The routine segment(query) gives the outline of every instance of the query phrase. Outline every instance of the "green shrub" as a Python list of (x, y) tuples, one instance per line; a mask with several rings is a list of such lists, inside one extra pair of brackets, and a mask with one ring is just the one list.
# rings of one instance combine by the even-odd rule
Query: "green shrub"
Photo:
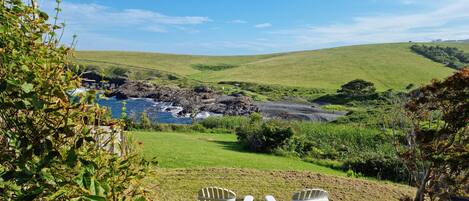
[(266, 152), (271, 152), (285, 144), (288, 139), (293, 136), (294, 132), (292, 128), (287, 126), (283, 123), (279, 121), (269, 121), (261, 124), (253, 123), (247, 126), (240, 128), (236, 130), (236, 135), (237, 133), (239, 143), (248, 149), (253, 151)]
[(338, 93), (348, 97), (361, 97), (373, 95), (376, 91), (376, 88), (374, 87), (374, 83), (360, 79), (355, 79), (341, 86), (341, 88), (336, 92)]
[(110, 77), (127, 77), (129, 72), (130, 71), (122, 67), (112, 67), (114, 68), (110, 69), (111, 75)]
[(150, 118), (149, 117), (147, 112), (143, 112), (141, 113), (140, 122), (140, 127), (143, 129), (149, 129), (153, 128), (154, 124)]
[(364, 176), (360, 173), (357, 173), (354, 171), (350, 169), (349, 170), (348, 169), (346, 173), (347, 177), (357, 178), (362, 177)]
[(409, 180), (409, 173), (405, 165), (399, 158), (397, 155), (389, 154), (382, 154), (374, 152), (365, 152), (352, 157), (345, 160), (343, 166), (344, 170), (348, 169), (361, 174), (367, 176), (375, 177), (379, 179), (397, 181), (401, 182)]

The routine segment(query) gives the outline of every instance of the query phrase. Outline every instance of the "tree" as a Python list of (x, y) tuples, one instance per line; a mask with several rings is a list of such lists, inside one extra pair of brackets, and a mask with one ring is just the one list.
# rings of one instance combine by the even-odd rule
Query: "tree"
[(341, 86), (341, 87), (337, 92), (340, 94), (351, 97), (357, 97), (370, 95), (375, 93), (376, 90), (373, 83), (360, 79), (356, 79), (354, 80), (349, 82)]
[[(101, 118), (106, 112), (92, 102), (96, 95), (92, 90), (89, 94), (73, 98), (68, 92), (81, 86), (77, 67), (70, 62), (73, 52), (72, 48), (61, 45), (59, 31), (63, 24), (48, 24), (48, 15), (36, 8), (34, 0), (28, 6), (22, 0), (3, 0), (0, 4), (0, 200), (125, 200), (137, 198), (143, 193), (139, 181), (145, 174), (146, 162), (141, 160), (133, 153), (126, 153), (121, 156), (103, 149), (103, 144), (97, 142), (104, 134), (99, 128), (110, 123)], [(111, 125), (111, 132), (115, 130)]]
[(433, 200), (438, 197), (441, 200), (448, 200), (451, 195), (468, 194), (463, 190), (468, 183), (469, 173), (469, 132), (468, 128), (469, 116), (469, 67), (456, 73), (444, 81), (434, 81), (429, 85), (421, 88), (413, 92), (413, 97), (409, 100), (405, 106), (408, 115), (412, 121), (413, 129), (407, 134), (408, 144), (403, 151), (401, 156), (406, 162), (408, 167), (413, 173), (418, 189), (414, 201), (424, 201), (426, 196)]

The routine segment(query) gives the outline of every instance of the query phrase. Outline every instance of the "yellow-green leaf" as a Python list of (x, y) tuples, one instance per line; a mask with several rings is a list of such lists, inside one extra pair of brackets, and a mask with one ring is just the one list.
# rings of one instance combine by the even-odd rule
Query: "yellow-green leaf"
[(32, 91), (34, 86), (30, 83), (25, 83), (21, 85), (22, 90), (26, 93), (28, 93)]

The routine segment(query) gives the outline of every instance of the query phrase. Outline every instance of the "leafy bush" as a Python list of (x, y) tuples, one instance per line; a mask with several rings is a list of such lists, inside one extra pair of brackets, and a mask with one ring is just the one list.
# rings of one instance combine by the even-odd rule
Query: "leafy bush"
[(269, 121), (260, 124), (254, 123), (248, 125), (237, 129), (236, 134), (237, 134), (239, 143), (250, 150), (254, 151), (265, 152), (271, 152), (285, 144), (288, 139), (293, 136), (294, 133), (292, 127), (286, 127), (285, 124), (279, 121)]
[(375, 88), (373, 83), (360, 79), (355, 79), (341, 86), (341, 87), (337, 92), (337, 93), (350, 97), (359, 97), (368, 96), (373, 94), (376, 92), (376, 88)]
[(117, 132), (115, 127), (121, 122), (108, 122), (101, 117), (106, 114), (103, 109), (92, 103), (97, 94), (82, 95), (76, 102), (68, 95), (69, 91), (80, 87), (80, 81), (76, 74), (78, 68), (68, 61), (73, 53), (72, 49), (60, 45), (59, 36), (55, 33), (62, 25), (47, 25), (48, 15), (35, 8), (35, 5), (26, 5), (22, 1), (5, 0), (0, 6), (0, 200), (118, 200), (143, 199), (144, 192), (140, 181), (145, 175), (148, 165), (133, 151), (122, 151), (119, 155), (100, 148), (104, 145), (96, 140), (110, 135), (99, 130), (100, 126), (109, 125), (112, 132)]
[(388, 180), (400, 181), (401, 182), (409, 180), (409, 171), (405, 168), (405, 164), (399, 158), (397, 155), (383, 154), (372, 152), (365, 152), (349, 158), (344, 161), (343, 168), (345, 170), (352, 170), (365, 176), (375, 177), (379, 179)]
[(127, 77), (129, 72), (130, 71), (122, 67), (114, 67), (109, 71), (111, 72), (111, 76), (109, 77)]

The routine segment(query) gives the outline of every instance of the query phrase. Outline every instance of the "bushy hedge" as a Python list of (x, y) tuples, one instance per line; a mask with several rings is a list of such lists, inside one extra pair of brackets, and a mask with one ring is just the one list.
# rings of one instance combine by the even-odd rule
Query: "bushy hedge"
[(428, 46), (424, 45), (414, 45), (410, 47), (413, 51), (434, 61), (440, 63), (447, 65), (449, 67), (456, 69), (461, 69), (468, 65), (469, 65), (469, 54), (463, 52), (463, 51), (453, 47)]

